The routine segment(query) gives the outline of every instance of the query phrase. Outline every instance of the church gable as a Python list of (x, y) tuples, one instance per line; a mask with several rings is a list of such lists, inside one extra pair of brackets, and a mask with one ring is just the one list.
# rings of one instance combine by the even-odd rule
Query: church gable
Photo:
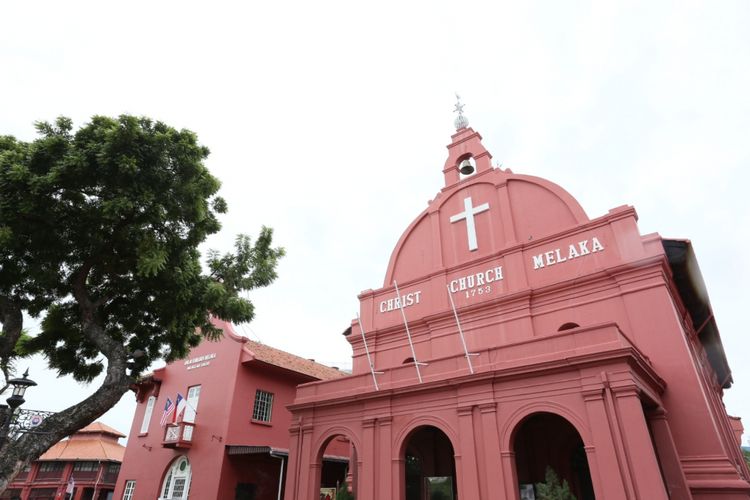
[(588, 221), (588, 217), (575, 199), (560, 187), (548, 181), (530, 176), (512, 175), (508, 177), (507, 187), (510, 200), (512, 217), (518, 240), (524, 242), (546, 236)]

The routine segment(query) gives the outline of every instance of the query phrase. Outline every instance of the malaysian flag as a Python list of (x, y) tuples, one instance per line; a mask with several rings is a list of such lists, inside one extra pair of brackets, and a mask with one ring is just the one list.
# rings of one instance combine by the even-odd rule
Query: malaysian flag
[(160, 426), (165, 426), (170, 416), (174, 411), (175, 407), (171, 399), (167, 397), (167, 400), (165, 404), (164, 411), (160, 420)]

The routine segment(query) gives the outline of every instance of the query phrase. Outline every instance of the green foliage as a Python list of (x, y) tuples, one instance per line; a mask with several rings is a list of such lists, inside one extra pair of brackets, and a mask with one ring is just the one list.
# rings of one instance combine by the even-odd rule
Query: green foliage
[(39, 138), (29, 144), (0, 135), (0, 298), (6, 298), (34, 317), (46, 312), (39, 335), (22, 340), (22, 353), (42, 352), (59, 374), (70, 374), (78, 380), (89, 381), (103, 370), (103, 346), (121, 345), (129, 358), (130, 375), (136, 376), (156, 358), (181, 358), (205, 336), (215, 339), (221, 333), (210, 324), (210, 314), (234, 322), (250, 321), (254, 314), (252, 303), (240, 293), (271, 283), (276, 277), (275, 267), (284, 250), (272, 247), (272, 230), (264, 227), (255, 243), (247, 236), (238, 236), (234, 252), (221, 256), (211, 251), (206, 274), (202, 269), (198, 245), (221, 228), (216, 215), (226, 211), (226, 202), (217, 195), (220, 183), (202, 164), (210, 151), (197, 142), (196, 134), (144, 118), (124, 115), (116, 118), (97, 116), (73, 134), (69, 118), (36, 124)]
[(561, 485), (559, 478), (553, 469), (548, 466), (545, 473), (545, 482), (535, 484), (536, 496), (537, 500), (576, 500), (576, 498), (571, 492), (568, 484), (566, 480), (563, 480)]
[(742, 450), (743, 456), (749, 468), (750, 466), (750, 449), (748, 449), (743, 447)]
[(339, 487), (336, 493), (335, 500), (355, 500), (354, 494), (349, 491), (346, 483), (342, 483)]

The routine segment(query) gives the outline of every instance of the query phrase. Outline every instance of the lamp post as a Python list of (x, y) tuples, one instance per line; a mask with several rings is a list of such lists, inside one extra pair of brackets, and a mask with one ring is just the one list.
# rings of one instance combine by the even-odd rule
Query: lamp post
[(21, 378), (16, 378), (8, 380), (8, 384), (12, 386), (12, 395), (6, 400), (7, 405), (0, 405), (0, 448), (2, 448), (6, 443), (14, 415), (19, 406), (25, 402), (24, 395), (27, 388), (38, 385), (37, 383), (28, 378), (28, 368)]

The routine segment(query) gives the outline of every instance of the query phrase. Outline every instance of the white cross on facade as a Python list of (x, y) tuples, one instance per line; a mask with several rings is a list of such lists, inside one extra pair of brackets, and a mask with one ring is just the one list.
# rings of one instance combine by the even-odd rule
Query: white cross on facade
[(466, 218), (468, 242), (469, 251), (475, 251), (478, 247), (476, 229), (474, 219), (474, 215), (489, 210), (489, 203), (485, 203), (476, 207), (472, 207), (472, 201), (471, 197), (464, 198), (464, 212), (451, 216), (449, 221), (452, 223), (457, 222)]

